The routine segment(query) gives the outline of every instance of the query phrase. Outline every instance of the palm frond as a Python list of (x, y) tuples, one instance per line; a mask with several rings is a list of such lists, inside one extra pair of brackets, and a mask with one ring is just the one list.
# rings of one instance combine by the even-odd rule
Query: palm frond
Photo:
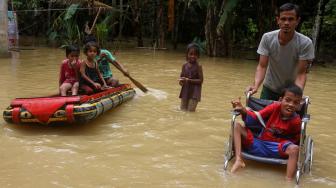
[[(57, 0), (54, 2), (61, 4), (68, 5), (70, 6), (72, 4), (80, 4), (85, 6), (89, 6), (90, 2), (90, 0)], [(99, 1), (94, 0), (96, 1), (94, 1), (94, 6), (96, 7), (100, 7), (108, 9), (115, 9), (115, 8), (111, 6), (106, 4)]]

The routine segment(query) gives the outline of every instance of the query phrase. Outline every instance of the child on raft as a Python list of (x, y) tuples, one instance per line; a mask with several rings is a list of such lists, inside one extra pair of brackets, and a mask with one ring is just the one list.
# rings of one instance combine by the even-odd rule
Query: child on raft
[(198, 102), (200, 102), (201, 96), (201, 92), (203, 80), (203, 75), (202, 66), (198, 63), (198, 59), (200, 55), (200, 51), (198, 45), (193, 43), (192, 43), (187, 46), (186, 59), (186, 63), (183, 64), (182, 69), (179, 80), (179, 83), (182, 87), (180, 93), (179, 98), (181, 98), (181, 107), (180, 105), (181, 110), (194, 112), (196, 109)]
[(87, 42), (84, 48), (84, 54), (88, 57), (81, 63), (80, 72), (81, 77), (80, 82), (80, 88), (84, 90), (86, 94), (90, 94), (109, 88), (106, 83), (102, 76), (101, 72), (99, 71), (97, 61), (96, 63), (95, 57), (100, 53), (100, 49), (97, 43), (93, 42)]
[[(231, 102), (234, 110), (241, 113), (245, 126), (244, 126), (237, 122), (234, 126), (234, 141), (235, 161), (232, 167), (231, 172), (233, 173), (246, 166), (241, 155), (241, 148), (243, 147), (246, 152), (250, 154), (262, 157), (281, 158), (288, 158), (286, 174), (286, 179), (290, 181), (294, 177), (297, 165), (299, 150), (299, 145), (301, 126), (301, 118), (296, 112), (299, 108), (303, 93), (301, 88), (294, 84), (291, 84), (284, 89), (279, 100), (267, 106), (263, 109), (259, 111), (261, 118), (259, 121), (257, 115), (255, 112), (246, 109), (240, 102), (240, 98)], [(258, 125), (264, 128), (258, 137), (254, 137), (249, 127)], [(261, 123), (264, 119), (268, 122)], [(265, 128), (261, 125), (265, 124)]]
[(119, 84), (119, 80), (112, 75), (112, 72), (109, 63), (113, 64), (114, 66), (119, 68), (120, 69), (121, 69), (125, 76), (129, 75), (128, 71), (123, 67), (123, 65), (116, 61), (115, 57), (109, 51), (105, 49), (101, 49), (100, 52), (99, 56), (96, 57), (96, 59), (98, 63), (99, 69), (103, 75), (103, 77), (108, 86), (115, 87), (116, 87), (121, 84)]
[(80, 51), (79, 47), (72, 45), (70, 45), (66, 47), (66, 58), (68, 59), (63, 60), (60, 71), (59, 82), (59, 87), (60, 95), (62, 96), (66, 96), (69, 89), (70, 90), (71, 88), (72, 95), (76, 95), (78, 94), (79, 82), (79, 72), (81, 61), (80, 63), (79, 57)]
[[(100, 52), (95, 58), (98, 64), (99, 70), (101, 73), (107, 85), (112, 87), (116, 87), (121, 84), (119, 84), (119, 80), (115, 77), (114, 77), (111, 69), (109, 63), (110, 63), (119, 69), (123, 72), (125, 76), (129, 76), (127, 69), (125, 69), (123, 65), (117, 61), (116, 62), (116, 58), (112, 55), (112, 53), (106, 49), (100, 48)], [(96, 38), (92, 35), (87, 35), (85, 38), (85, 43), (90, 42), (96, 42)]]

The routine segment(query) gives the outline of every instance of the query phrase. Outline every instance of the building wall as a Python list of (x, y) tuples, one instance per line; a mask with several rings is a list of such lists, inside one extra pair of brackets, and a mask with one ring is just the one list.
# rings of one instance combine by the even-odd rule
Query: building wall
[(7, 30), (8, 26), (8, 17), (7, 19), (8, 4), (7, 0), (0, 0), (0, 56), (3, 56), (8, 54), (8, 34)]

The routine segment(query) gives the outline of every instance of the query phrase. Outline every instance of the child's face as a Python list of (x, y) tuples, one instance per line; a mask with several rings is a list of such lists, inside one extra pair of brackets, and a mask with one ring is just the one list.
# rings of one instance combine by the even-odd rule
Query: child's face
[(302, 99), (302, 97), (300, 96), (298, 96), (293, 93), (287, 90), (284, 96), (280, 98), (281, 104), (281, 115), (284, 117), (290, 117), (299, 109), (300, 103)]
[(68, 54), (67, 58), (71, 61), (69, 62), (72, 62), (76, 60), (78, 60), (79, 56), (79, 53), (77, 52), (70, 52), (72, 53)]
[(97, 50), (96, 47), (90, 47), (90, 49), (88, 49), (87, 54), (88, 58), (94, 59), (95, 58), (97, 54)]
[(191, 63), (193, 63), (197, 62), (198, 56), (198, 55), (195, 49), (193, 49), (193, 48), (189, 50), (187, 54), (187, 61)]

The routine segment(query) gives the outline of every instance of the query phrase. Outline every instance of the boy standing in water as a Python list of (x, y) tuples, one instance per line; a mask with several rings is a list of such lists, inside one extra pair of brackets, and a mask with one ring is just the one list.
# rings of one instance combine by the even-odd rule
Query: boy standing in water
[(182, 66), (182, 70), (180, 75), (179, 84), (182, 86), (179, 98), (181, 98), (181, 110), (190, 111), (194, 112), (197, 106), (197, 105), (201, 98), (201, 91), (203, 80), (203, 74), (202, 67), (203, 66), (199, 65), (198, 60), (200, 53), (199, 46), (198, 48), (197, 44), (192, 43), (187, 46), (186, 60), (187, 62)]
[(241, 155), (241, 147), (243, 147), (247, 153), (261, 157), (284, 158), (288, 158), (287, 166), (286, 179), (291, 181), (294, 176), (297, 165), (299, 150), (299, 143), (301, 126), (301, 118), (296, 112), (299, 108), (302, 97), (302, 89), (296, 85), (292, 84), (284, 89), (278, 102), (274, 102), (263, 109), (259, 111), (262, 120), (267, 120), (266, 125), (258, 137), (254, 137), (251, 131), (248, 127), (251, 125), (259, 124), (261, 126), (257, 116), (253, 111), (246, 110), (246, 108), (241, 104), (240, 99), (231, 102), (235, 111), (240, 112), (245, 123), (245, 127), (238, 123), (235, 124), (234, 131), (234, 138), (235, 162), (230, 172), (235, 172), (241, 168), (246, 167)]

